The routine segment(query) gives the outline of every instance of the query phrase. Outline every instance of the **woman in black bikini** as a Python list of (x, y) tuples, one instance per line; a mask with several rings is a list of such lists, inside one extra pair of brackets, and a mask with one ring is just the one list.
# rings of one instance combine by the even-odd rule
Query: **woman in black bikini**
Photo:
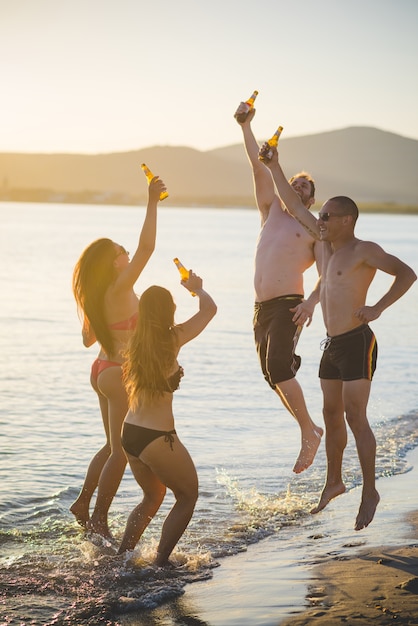
[[(105, 444), (95, 455), (90, 462), (82, 489), (70, 509), (82, 526), (107, 538), (111, 537), (108, 525), (108, 511), (121, 481), (126, 465), (126, 458), (121, 443), (121, 427), (128, 408), (126, 391), (123, 384), (121, 367), (127, 343), (136, 325), (138, 312), (138, 299), (134, 291), (134, 285), (154, 251), (156, 236), (157, 206), (161, 192), (165, 190), (164, 182), (155, 176), (148, 189), (148, 201), (145, 218), (136, 251), (131, 260), (123, 247), (106, 238), (96, 240), (85, 249), (75, 267), (73, 275), (73, 291), (82, 322), (83, 343), (87, 348), (97, 341), (100, 347), (100, 352), (91, 369), (91, 384), (98, 396), (106, 438)], [(97, 487), (97, 498), (91, 518), (89, 513), (90, 501)]]
[(217, 308), (213, 300), (202, 288), (202, 279), (191, 271), (188, 280), (181, 282), (189, 291), (196, 293), (199, 299), (199, 311), (187, 321), (177, 326), (174, 322), (175, 305), (169, 291), (162, 287), (152, 286), (143, 293), (139, 302), (138, 324), (132, 337), (123, 370), (130, 408), (123, 425), (122, 442), (133, 474), (143, 491), (143, 500), (130, 514), (118, 554), (134, 549), (142, 534), (162, 504), (168, 487), (175, 495), (175, 503), (164, 522), (155, 562), (156, 566), (164, 566), (191, 519), (198, 495), (198, 481), (195, 466), (189, 454), (176, 433), (172, 408), (173, 393), (179, 386), (184, 371), (176, 361), (180, 348), (201, 333), (216, 313)]

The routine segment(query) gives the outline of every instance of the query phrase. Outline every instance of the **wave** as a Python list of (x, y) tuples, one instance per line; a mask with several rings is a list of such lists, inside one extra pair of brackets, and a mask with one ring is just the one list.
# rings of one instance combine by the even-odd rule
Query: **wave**
[[(0, 506), (2, 556), (0, 560), (0, 597), (4, 614), (2, 626), (7, 626), (25, 622), (42, 625), (116, 625), (120, 616), (152, 609), (182, 595), (187, 584), (210, 579), (220, 559), (246, 550), (248, 546), (287, 529), (298, 528), (311, 518), (309, 511), (323, 480), (323, 467), (305, 478), (292, 479), (282, 493), (261, 493), (257, 488), (243, 489), (238, 480), (223, 469), (217, 471), (218, 493), (202, 492), (203, 505), (187, 530), (185, 541), (173, 552), (171, 569), (153, 567), (152, 562), (156, 552), (157, 538), (147, 532), (134, 551), (122, 556), (116, 556), (116, 545), (98, 536), (86, 533), (76, 525), (68, 511), (68, 501), (74, 494), (67, 488), (49, 497), (36, 497), (20, 495), (14, 499), (10, 497)], [(376, 424), (374, 429), (378, 443), (376, 476), (385, 477), (409, 471), (406, 454), (418, 445), (418, 411)], [(347, 489), (353, 489), (362, 481), (355, 450), (349, 450), (344, 461)], [(116, 539), (123, 531), (125, 515), (117, 518)]]

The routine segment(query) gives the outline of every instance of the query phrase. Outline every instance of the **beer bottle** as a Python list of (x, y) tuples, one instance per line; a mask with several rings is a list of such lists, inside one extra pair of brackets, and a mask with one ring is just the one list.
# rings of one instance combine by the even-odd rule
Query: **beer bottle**
[(239, 114), (236, 114), (235, 116), (238, 122), (243, 123), (246, 119), (249, 112), (253, 107), (254, 106), (254, 102), (259, 92), (255, 90), (249, 99), (245, 101), (246, 109), (245, 111)]
[[(188, 280), (189, 276), (189, 270), (181, 263), (177, 257), (176, 256), (173, 260), (181, 276), (182, 280)], [(192, 292), (190, 292), (192, 296), (196, 296), (196, 293)]]
[(259, 160), (264, 161), (269, 161), (272, 157), (272, 152), (271, 147), (277, 147), (280, 135), (283, 130), (283, 126), (279, 126), (274, 134), (267, 142), (268, 146), (260, 152), (259, 156)]
[[(151, 171), (146, 165), (147, 164), (143, 163), (142, 162), (141, 167), (144, 172), (148, 182), (148, 186), (150, 184), (152, 180), (155, 176)], [(169, 195), (167, 191), (162, 191), (160, 194), (160, 201), (163, 200), (169, 196), (167, 195)]]

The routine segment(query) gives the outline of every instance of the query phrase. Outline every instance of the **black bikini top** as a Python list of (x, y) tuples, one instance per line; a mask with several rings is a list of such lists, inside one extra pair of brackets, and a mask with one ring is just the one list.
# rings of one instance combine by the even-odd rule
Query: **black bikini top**
[(178, 389), (180, 385), (181, 378), (184, 376), (184, 372), (183, 367), (179, 365), (177, 371), (172, 374), (165, 382), (166, 383), (166, 387), (160, 389), (159, 391), (171, 392), (172, 393)]

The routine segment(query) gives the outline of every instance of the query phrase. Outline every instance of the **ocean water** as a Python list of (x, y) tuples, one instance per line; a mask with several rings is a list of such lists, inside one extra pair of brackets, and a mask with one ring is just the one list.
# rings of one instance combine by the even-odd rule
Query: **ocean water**
[[(203, 277), (205, 287), (218, 303), (218, 314), (201, 336), (183, 348), (180, 359), (186, 374), (174, 400), (176, 427), (196, 463), (201, 491), (193, 519), (172, 557), (179, 567), (169, 572), (150, 567), (164, 518), (173, 501), (170, 493), (130, 559), (115, 558), (113, 545), (87, 534), (78, 527), (68, 509), (79, 492), (89, 460), (105, 440), (96, 398), (89, 384), (89, 370), (98, 349), (82, 347), (81, 329), (71, 291), (71, 271), (82, 249), (97, 237), (108, 236), (133, 252), (143, 220), (145, 207), (135, 207), (0, 203), (1, 297), (0, 320), (0, 624), (114, 625), (129, 614), (132, 624), (142, 625), (143, 609), (152, 609), (182, 595), (187, 585), (211, 578), (222, 559), (246, 550), (248, 546), (276, 536), (296, 545), (300, 529), (319, 523), (309, 512), (321, 489), (325, 473), (325, 455), (323, 443), (313, 466), (297, 477), (291, 471), (299, 450), (299, 430), (263, 379), (258, 364), (252, 337), (253, 291), (253, 255), (260, 222), (255, 209), (178, 208), (160, 205), (156, 251), (136, 286), (138, 294), (151, 284), (161, 284), (172, 290), (177, 306), (176, 319), (179, 323), (196, 311), (197, 303), (179, 284), (179, 275), (171, 259), (175, 256)], [(418, 446), (417, 331), (418, 290), (415, 286), (371, 325), (379, 341), (378, 363), (369, 404), (369, 417), (378, 441), (376, 472), (378, 478), (408, 472), (407, 452)], [(418, 270), (418, 216), (360, 215), (356, 236), (375, 241)], [(298, 348), (303, 363), (298, 376), (313, 418), (321, 424), (322, 398), (317, 373), (324, 328), (319, 306), (311, 326), (303, 331)], [(127, 516), (140, 499), (140, 492), (128, 468), (110, 510), (110, 526), (117, 543), (121, 537)], [(349, 489), (359, 486), (361, 477), (352, 436), (344, 457), (344, 478)], [(378, 273), (368, 296), (371, 304), (390, 286), (392, 278)], [(306, 274), (306, 293), (313, 287), (316, 277), (314, 268)]]

